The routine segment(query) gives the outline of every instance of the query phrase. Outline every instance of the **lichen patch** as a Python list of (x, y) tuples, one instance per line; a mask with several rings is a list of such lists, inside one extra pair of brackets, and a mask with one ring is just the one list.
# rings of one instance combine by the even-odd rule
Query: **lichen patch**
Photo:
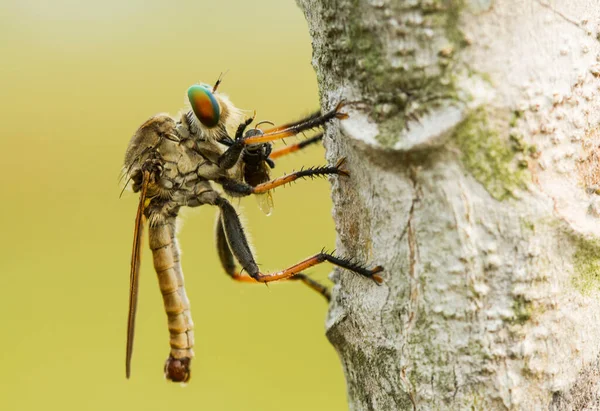
[(572, 277), (572, 285), (583, 294), (591, 294), (592, 292), (600, 290), (600, 240), (594, 239), (583, 238), (578, 240), (573, 258), (574, 270), (574, 274)]
[[(515, 139), (508, 138), (508, 133), (510, 118), (506, 118), (506, 126), (503, 130), (501, 113), (495, 113), (491, 117), (485, 108), (478, 108), (470, 113), (466, 118), (455, 130), (452, 141), (458, 146), (461, 154), (461, 160), (466, 169), (478, 180), (495, 199), (504, 200), (514, 196), (515, 190), (526, 187), (526, 183), (530, 178), (525, 156), (530, 155), (530, 150), (521, 144), (516, 144)], [(501, 119), (491, 123), (490, 118)]]

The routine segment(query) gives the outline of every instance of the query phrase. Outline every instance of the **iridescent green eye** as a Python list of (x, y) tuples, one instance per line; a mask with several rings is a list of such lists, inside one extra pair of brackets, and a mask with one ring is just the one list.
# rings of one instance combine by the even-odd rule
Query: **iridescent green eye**
[(188, 96), (193, 112), (203, 125), (210, 128), (215, 126), (218, 124), (220, 117), (220, 108), (218, 103), (209, 86), (205, 85), (193, 85), (188, 90)]

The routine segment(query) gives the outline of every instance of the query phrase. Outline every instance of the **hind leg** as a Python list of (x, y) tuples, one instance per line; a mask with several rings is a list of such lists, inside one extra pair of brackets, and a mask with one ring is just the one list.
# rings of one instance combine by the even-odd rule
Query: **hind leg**
[[(237, 281), (249, 283), (258, 283), (255, 279), (249, 276), (241, 274), (237, 270), (234, 257), (226, 238), (222, 222), (222, 216), (220, 215), (216, 225), (216, 243), (220, 261), (227, 275)], [(310, 278), (304, 274), (300, 273), (290, 279), (300, 281), (316, 291), (324, 297), (329, 302), (331, 298), (331, 294), (326, 286)]]

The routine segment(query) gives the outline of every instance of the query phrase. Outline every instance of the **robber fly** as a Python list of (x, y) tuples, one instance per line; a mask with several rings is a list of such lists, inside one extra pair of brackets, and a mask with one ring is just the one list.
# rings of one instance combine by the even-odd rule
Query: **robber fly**
[[(270, 142), (322, 126), (333, 119), (343, 119), (348, 116), (341, 112), (342, 104), (327, 113), (318, 112), (299, 121), (263, 131), (257, 127), (246, 130), (255, 118), (244, 119), (241, 111), (234, 106), (226, 96), (218, 92), (220, 78), (213, 87), (203, 84), (190, 86), (187, 93), (190, 108), (173, 117), (167, 114), (158, 114), (143, 123), (131, 139), (125, 155), (124, 172), (134, 191), (140, 193), (136, 217), (131, 265), (126, 357), (126, 377), (130, 377), (137, 301), (142, 236), (145, 220), (149, 223), (149, 243), (167, 315), (171, 349), (164, 368), (166, 379), (177, 382), (187, 382), (190, 377), (190, 364), (193, 357), (194, 336), (189, 301), (186, 294), (176, 235), (176, 218), (181, 207), (216, 206), (220, 213), (216, 228), (216, 242), (219, 258), (226, 273), (237, 282), (264, 283), (281, 280), (299, 280), (329, 299), (328, 289), (302, 273), (305, 269), (326, 261), (357, 273), (380, 283), (383, 279), (377, 274), (384, 269), (379, 266), (369, 269), (350, 260), (321, 252), (290, 267), (274, 273), (261, 273), (254, 258), (236, 210), (224, 196), (213, 188), (213, 183), (219, 184), (228, 196), (268, 195), (272, 189), (305, 177), (332, 175), (348, 176), (341, 159), (336, 165), (304, 169), (270, 181), (269, 172), (274, 166), (273, 160), (321, 140), (322, 134), (295, 145), (273, 151)], [(243, 267), (244, 275), (236, 267), (236, 261)]]

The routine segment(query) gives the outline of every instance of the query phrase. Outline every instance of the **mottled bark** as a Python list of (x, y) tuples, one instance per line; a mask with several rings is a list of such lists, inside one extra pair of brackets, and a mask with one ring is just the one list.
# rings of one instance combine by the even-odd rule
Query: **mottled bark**
[(600, 5), (594, 0), (297, 0), (308, 19), (323, 107), (328, 108), (341, 99), (347, 99), (350, 118), (328, 128), (325, 143), (330, 161), (347, 156), (351, 178), (333, 180), (334, 217), (338, 231), (338, 253), (386, 266), (383, 286), (336, 269), (333, 299), (327, 321), (327, 335), (340, 356), (346, 376), (351, 410), (433, 409), (530, 410), (600, 409), (600, 292), (600, 95)]

